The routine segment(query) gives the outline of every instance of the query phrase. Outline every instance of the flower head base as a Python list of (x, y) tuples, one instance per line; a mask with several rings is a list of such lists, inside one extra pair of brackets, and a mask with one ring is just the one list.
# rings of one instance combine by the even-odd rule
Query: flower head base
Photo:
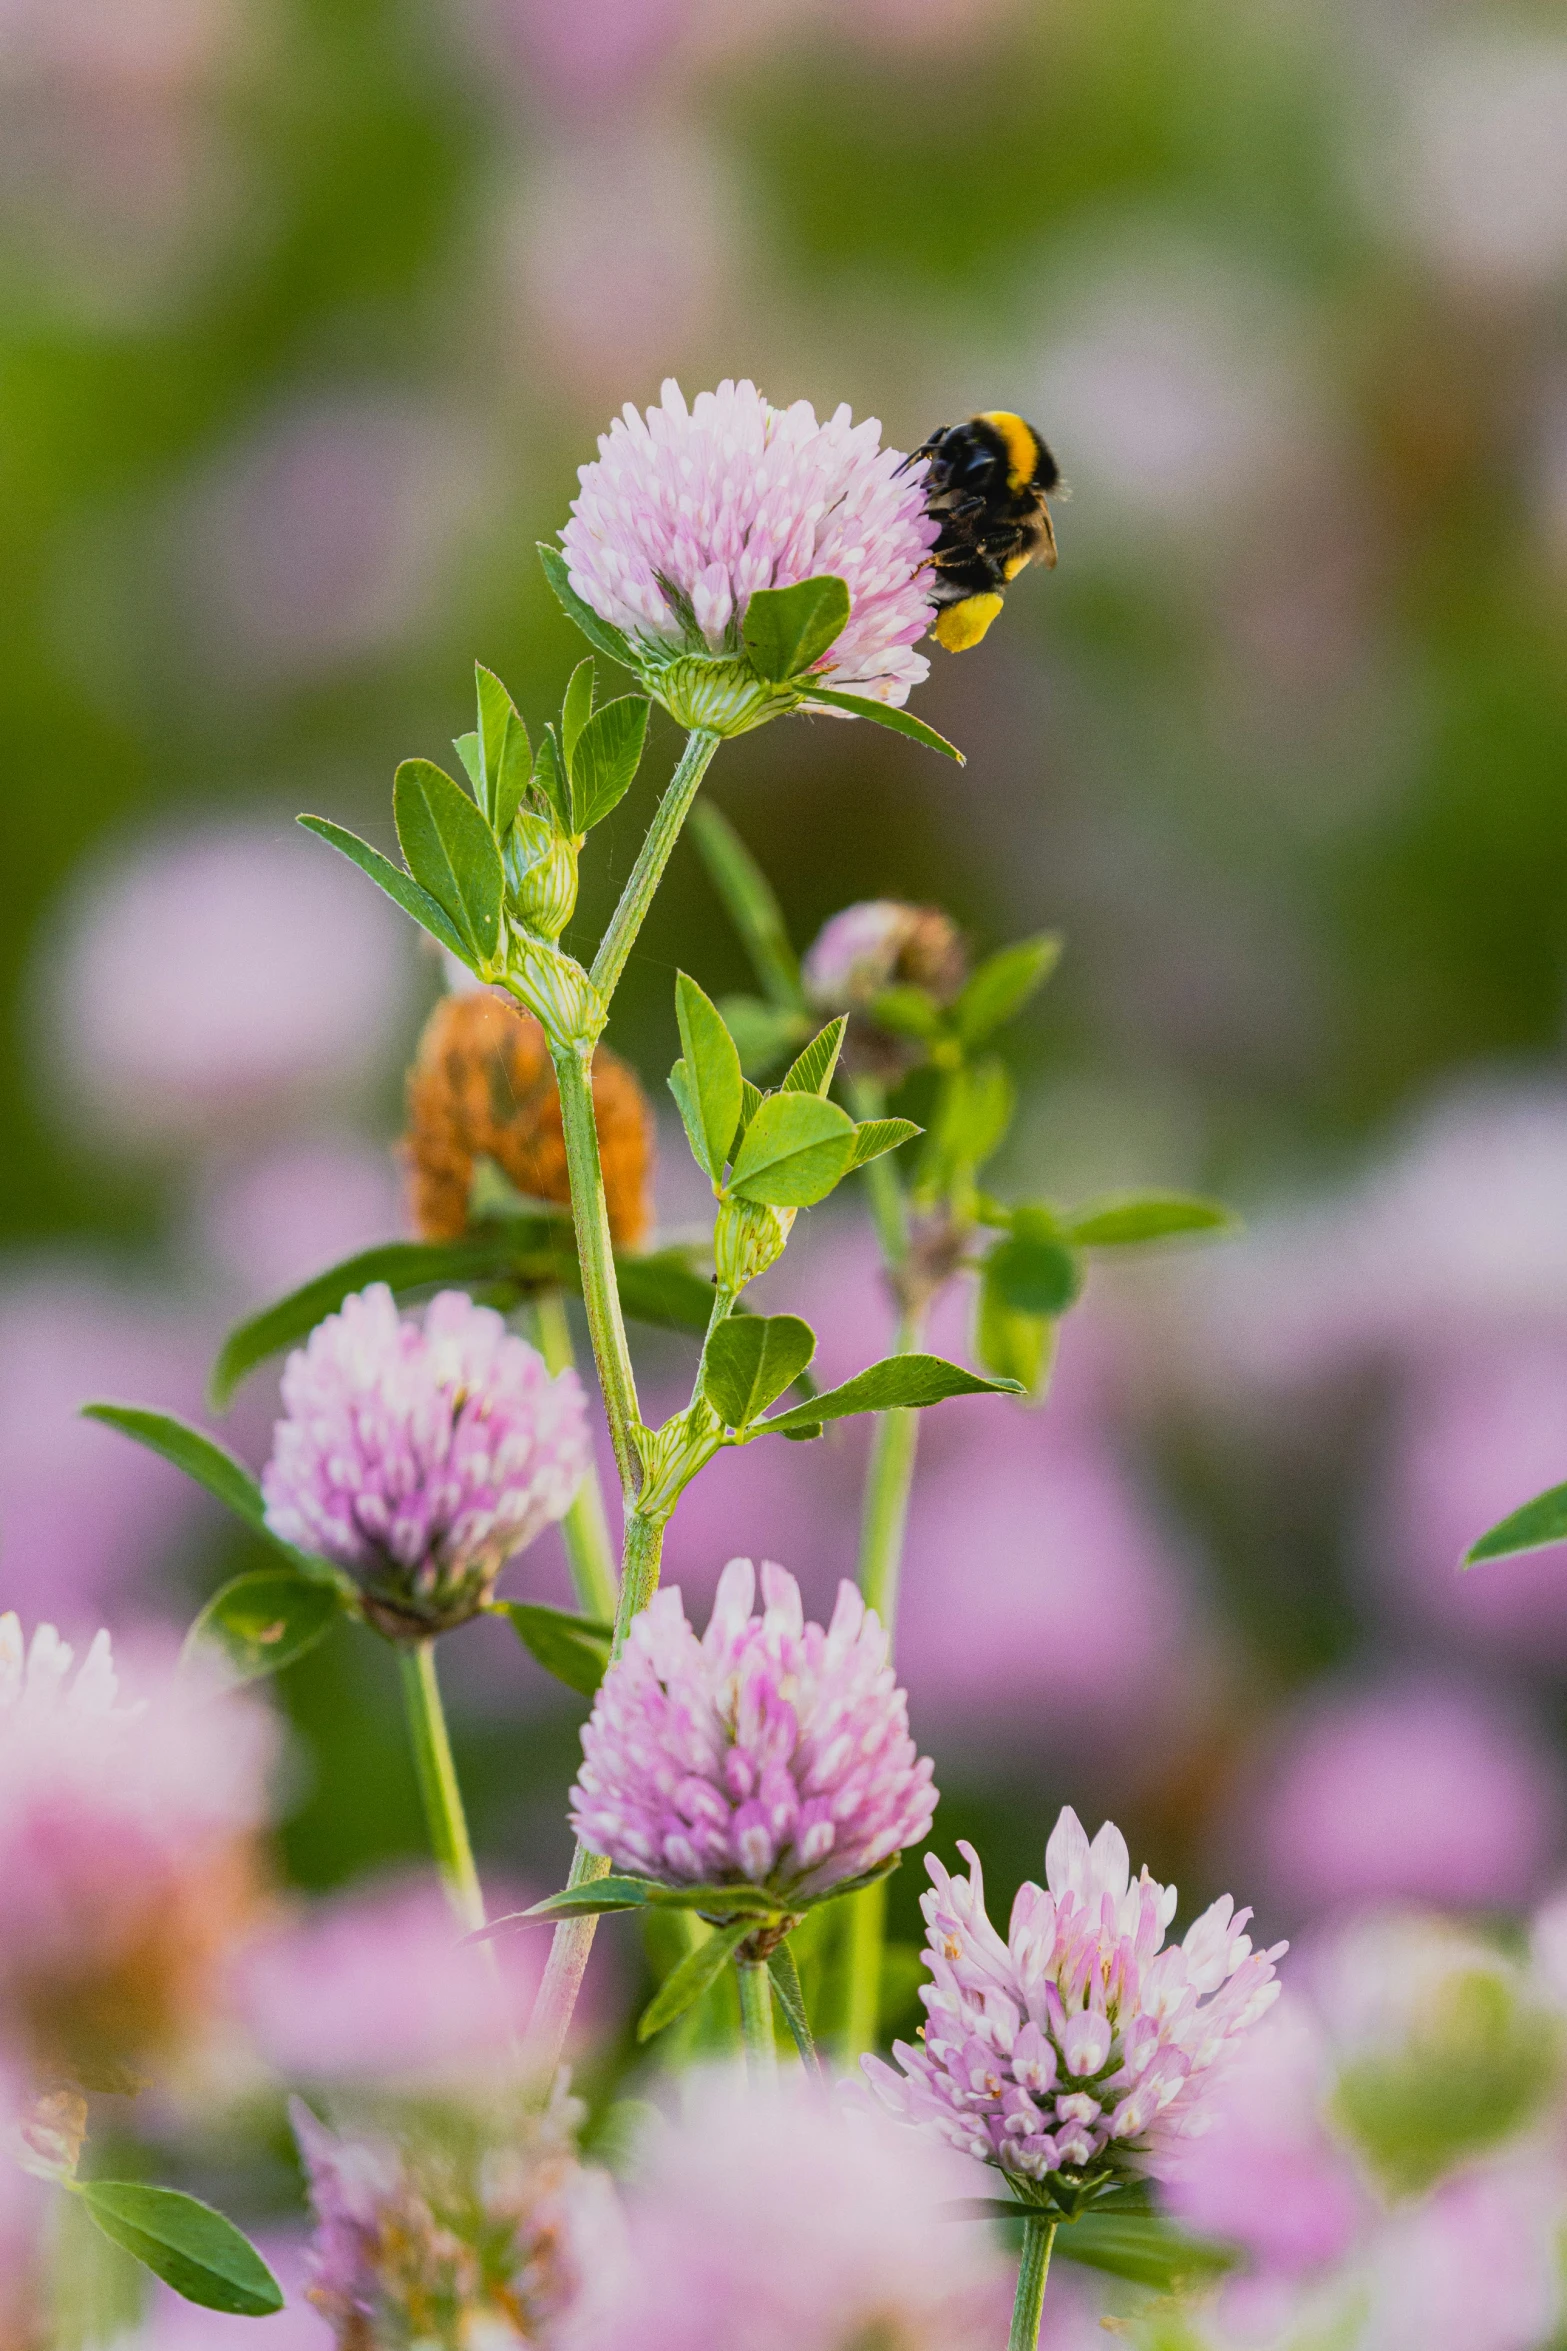
[(1275, 1964), (1287, 1945), (1256, 1953), (1243, 1930), (1250, 1915), (1223, 1896), (1194, 1924), (1181, 1944), (1163, 1947), (1178, 1896), (1143, 1873), (1131, 1883), (1126, 1842), (1110, 1823), (1091, 1843), (1070, 1807), (1062, 1813), (1047, 1847), (1047, 1890), (1026, 1882), (1015, 1900), (1006, 1942), (985, 1916), (981, 1867), (971, 1848), (966, 1882), (928, 1858), (934, 1889), (923, 1898), (931, 1983), (921, 1992), (928, 2014), (922, 2049), (896, 2044), (902, 2074), (868, 2056), (864, 2069), (885, 2104), (907, 2122), (928, 2126), (960, 2150), (1001, 2167), (1039, 2201), (1054, 2199), (1070, 2212), (1081, 2196), (1121, 2178), (1158, 2172), (1169, 2143), (1202, 2127), (1202, 2078), (1278, 1997)]
[(363, 2351), (372, 2343), (393, 2351), (472, 2351), (555, 2343), (581, 2302), (586, 2256), (600, 2264), (615, 2217), (606, 2179), (576, 2163), (572, 2140), (581, 2109), (559, 2094), (545, 2113), (499, 2119), (424, 2114), (419, 2136), (338, 2136), (295, 2099), (291, 2112), (317, 2218), (307, 2297), (330, 2323), (341, 2351)]
[(400, 1319), (388, 1287), (376, 1285), (347, 1299), (288, 1360), (281, 1387), (285, 1411), (262, 1482), (269, 1526), (285, 1539), (348, 1568), (360, 1581), (371, 1621), (391, 1638), (416, 1639), (465, 1621), (483, 1607), (506, 1560), (568, 1509), (586, 1468), (588, 1442), (585, 1400), (572, 1370), (551, 1378), (536, 1350), (508, 1332), (500, 1315), (456, 1291), (437, 1295), (420, 1323)]
[(928, 671), (928, 660), (911, 649), (929, 628), (928, 557), (939, 527), (924, 511), (923, 469), (880, 447), (877, 421), (853, 424), (846, 406), (821, 424), (806, 401), (775, 410), (749, 381), (727, 381), (689, 406), (672, 379), (645, 416), (629, 405), (599, 442), (599, 458), (580, 470), (581, 488), (562, 538), (571, 589), (628, 641), (646, 686), (683, 725), (737, 735), (808, 700), (808, 677), (773, 678), (746, 658), (742, 633), (754, 594), (826, 576), (843, 580), (849, 595), (849, 619), (829, 645), (809, 653), (802, 669), (832, 688), (898, 706)]
[(181, 1677), (150, 1687), (144, 1705), (122, 1706), (108, 1635), (100, 1632), (73, 1678), (73, 1651), (46, 1625), (26, 1644), (15, 1615), (0, 1617), (0, 2039), (37, 2086), (133, 2089), (147, 2068), (175, 2059), (212, 2019), (223, 1964), (254, 1916), (258, 1886), (254, 1839), (263, 1822), (273, 1741), (268, 1717), (251, 1700), (223, 1699)]
[(845, 1051), (848, 1064), (891, 1085), (920, 1059), (921, 1045), (876, 1023), (873, 1008), (876, 998), (891, 988), (916, 988), (943, 1008), (957, 997), (967, 976), (967, 959), (959, 929), (944, 911), (885, 899), (853, 904), (828, 920), (804, 958), (801, 977), (809, 1003), (821, 1014), (852, 1014)]
[(583, 1735), (584, 1762), (573, 1792), (573, 1824), (584, 1843), (625, 1871), (675, 1884), (753, 1883), (774, 1890), (785, 1908), (800, 1908), (883, 1863), (927, 1834), (937, 1801), (928, 1760), (917, 1758), (881, 1624), (851, 1585), (843, 1583), (829, 1628), (806, 1624), (795, 1579), (770, 1562), (762, 1566), (763, 1614), (751, 1616), (757, 1577), (750, 1561), (734, 1560), (723, 1571), (708, 1628), (700, 1642), (685, 1617), (678, 1588), (663, 1590), (634, 1622), (626, 1650), (605, 1676)]
[[(559, 1091), (544, 1034), (539, 1022), (489, 991), (478, 989), (442, 998), (426, 1023), (407, 1085), (409, 1129), (402, 1145), (415, 1221), (423, 1239), (456, 1239), (466, 1230), (476, 1161), (483, 1155), (493, 1160), (517, 1191), (531, 1198), (569, 1205), (569, 1184)], [(635, 1073), (619, 1057), (601, 1045), (592, 1058), (593, 1099), (611, 1231), (618, 1247), (634, 1249), (645, 1240), (652, 1220), (651, 1179), (654, 1144), (653, 1118)]]

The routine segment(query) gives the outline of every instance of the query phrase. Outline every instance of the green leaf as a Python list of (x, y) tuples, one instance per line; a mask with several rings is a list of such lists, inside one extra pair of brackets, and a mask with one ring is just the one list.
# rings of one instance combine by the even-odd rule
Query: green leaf
[(1075, 1251), (1058, 1240), (1015, 1226), (1013, 1232), (991, 1249), (984, 1262), (984, 1279), (1004, 1304), (1014, 1312), (1031, 1316), (1058, 1316), (1066, 1312), (1081, 1294), (1085, 1271)]
[(479, 794), (481, 805), (499, 833), (505, 830), (496, 822), (495, 787), (500, 771), (508, 729), (516, 714), (511, 695), (495, 673), (476, 661), (475, 674), (477, 726), (480, 745), (482, 778)]
[(646, 1907), (652, 1889), (652, 1881), (634, 1877), (610, 1874), (551, 1895), (523, 1910), (492, 1920), (467, 1940), (478, 1941), (513, 1927), (553, 1922), (559, 1919), (601, 1915)]
[(197, 1616), (187, 1636), (183, 1653), (188, 1660), (207, 1653), (220, 1659), (228, 1675), (238, 1682), (250, 1682), (282, 1669), (310, 1651), (323, 1639), (342, 1610), (342, 1597), (326, 1582), (285, 1571), (265, 1569), (238, 1576), (213, 1596)]
[(973, 972), (950, 1011), (961, 1042), (969, 1050), (1014, 1016), (1057, 967), (1064, 943), (1058, 934), (1043, 934), (1003, 949), (986, 960)]
[(776, 1093), (761, 1100), (734, 1159), (729, 1188), (732, 1196), (775, 1206), (810, 1206), (827, 1196), (853, 1163), (855, 1124), (838, 1105), (810, 1093)]
[(94, 2180), (81, 2183), (79, 2191), (84, 2206), (100, 2231), (183, 2297), (197, 2306), (229, 2314), (260, 2318), (284, 2309), (284, 2293), (269, 2268), (234, 2224), (212, 2208), (181, 2192), (140, 2183)]
[(637, 2042), (644, 2042), (686, 2013), (722, 1970), (742, 1941), (755, 1931), (753, 1919), (742, 1918), (726, 1926), (716, 1927), (686, 1955), (667, 1977), (637, 2022)]
[(453, 746), (473, 787), (475, 795), (482, 807), (487, 807), (487, 796), (483, 749), (479, 734), (475, 730), (453, 739)]
[(997, 1377), (1017, 1381), (1030, 1401), (1039, 1402), (1048, 1385), (1056, 1350), (1058, 1326), (1050, 1316), (1025, 1313), (1010, 1307), (993, 1282), (983, 1278), (979, 1286), (975, 1325), (975, 1354), (986, 1369)]
[(259, 1485), (248, 1469), (215, 1440), (179, 1417), (145, 1408), (98, 1401), (81, 1406), (81, 1416), (116, 1429), (175, 1465), (256, 1530), (267, 1535), (264, 1504)]
[(782, 588), (758, 590), (750, 598), (742, 628), (743, 643), (753, 667), (761, 677), (777, 683), (792, 679), (822, 657), (842, 633), (850, 617), (851, 597), (845, 581), (826, 574)]
[(432, 1244), (393, 1242), (362, 1251), (332, 1267), (235, 1327), (225, 1340), (209, 1378), (209, 1398), (215, 1410), (223, 1410), (248, 1374), (271, 1356), (299, 1343), (350, 1295), (380, 1281), (400, 1295), (414, 1290), (516, 1277), (524, 1271), (538, 1281), (569, 1280), (576, 1256), (558, 1219), (541, 1217), (526, 1223), (519, 1220), (500, 1232), (476, 1234), (453, 1242)]
[(742, 1108), (743, 1082), (738, 1053), (717, 1010), (698, 985), (681, 971), (676, 980), (676, 1006), (693, 1126), (688, 1125), (694, 1154), (716, 1184), (721, 1181)]
[(921, 1183), (935, 1189), (963, 1174), (972, 1174), (992, 1156), (1006, 1135), (1015, 1105), (1015, 1087), (1002, 1062), (992, 1057), (952, 1072), (943, 1085), (921, 1166)]
[(636, 656), (629, 642), (620, 630), (601, 618), (577, 593), (570, 583), (568, 566), (561, 549), (541, 541), (537, 546), (542, 568), (553, 592), (567, 615), (596, 649), (621, 666), (634, 670), (638, 668)]
[(583, 1696), (592, 1697), (597, 1691), (609, 1659), (614, 1627), (568, 1611), (536, 1603), (501, 1601), (493, 1603), (493, 1611), (507, 1617), (524, 1646), (545, 1670)]
[(761, 1090), (747, 1077), (743, 1083), (741, 1116), (732, 1149), (737, 1149), (764, 1097)]
[(717, 1913), (721, 1917), (742, 1913), (754, 1918), (775, 1918), (784, 1914), (778, 1897), (767, 1889), (743, 1882), (700, 1885), (668, 1885), (654, 1882), (650, 1887), (647, 1899), (653, 1907), (696, 1910), (699, 1914)]
[(1230, 2248), (1191, 2236), (1167, 2220), (1154, 2215), (1091, 2210), (1059, 2228), (1055, 2248), (1064, 2258), (1133, 2283), (1166, 2292), (1208, 2281), (1235, 2267), (1238, 2257)]
[(1084, 1247), (1119, 1246), (1154, 1241), (1182, 1234), (1233, 1229), (1237, 1220), (1219, 1203), (1183, 1195), (1140, 1195), (1097, 1202), (1071, 1212), (1065, 1219), (1065, 1230), (1075, 1242)]
[(911, 1140), (922, 1132), (919, 1126), (907, 1119), (894, 1117), (862, 1122), (856, 1125), (851, 1167), (858, 1168)]
[(493, 787), (495, 831), (502, 842), (510, 831), (532, 781), (533, 767), (532, 749), (525, 725), (514, 709), (509, 715), (501, 753), (499, 771)]
[(704, 1359), (703, 1391), (728, 1428), (744, 1428), (788, 1389), (811, 1362), (817, 1341), (809, 1325), (795, 1316), (752, 1316), (728, 1319), (709, 1335)]
[(710, 1319), (714, 1292), (711, 1280), (693, 1270), (688, 1252), (678, 1245), (666, 1250), (639, 1256), (623, 1255), (616, 1259), (617, 1286), (624, 1315), (654, 1327), (703, 1333)]
[(387, 859), (381, 852), (334, 822), (306, 813), (296, 821), (355, 863), (395, 902), (443, 946), (465, 963), (471, 960), (465, 938), (437, 900), (412, 877)]
[(651, 705), (646, 699), (632, 694), (607, 702), (587, 720), (569, 757), (576, 832), (585, 832), (602, 821), (621, 800), (634, 778), (643, 754)]
[(575, 832), (572, 796), (558, 737), (552, 724), (546, 724), (538, 749), (533, 780), (546, 801), (560, 831), (568, 836)]
[(801, 1053), (780, 1082), (780, 1091), (810, 1093), (825, 1098), (829, 1093), (837, 1067), (847, 1023), (847, 1016), (840, 1015), (820, 1031)]
[(563, 699), (560, 729), (560, 737), (568, 773), (574, 770), (577, 742), (593, 711), (595, 676), (593, 659), (589, 656), (577, 665), (572, 673)]
[(490, 965), (498, 952), (504, 891), (504, 872), (500, 851), (486, 818), (446, 772), (425, 759), (404, 760), (394, 777), (394, 813), (399, 839), (410, 872), (447, 913), (465, 942), (467, 959), (477, 965)]
[(931, 1042), (943, 1034), (946, 1026), (941, 1010), (925, 989), (910, 985), (901, 985), (883, 990), (873, 998), (868, 1008), (869, 1017), (874, 1024), (892, 1034), (906, 1037), (919, 1042)]
[(955, 1395), (1019, 1392), (1019, 1383), (1010, 1379), (994, 1380), (972, 1373), (937, 1356), (913, 1353), (886, 1358), (841, 1386), (754, 1425), (752, 1435), (775, 1431), (781, 1433), (838, 1418), (893, 1409), (921, 1409)]
[(807, 2073), (820, 2078), (821, 2068), (812, 2033), (798, 1970), (787, 1939), (777, 1945), (769, 1957), (768, 1965), (775, 1993)]
[(1463, 1556), (1462, 1566), (1469, 1567), (1502, 1557), (1546, 1547), (1567, 1538), (1567, 1483), (1543, 1492), (1496, 1524), (1473, 1543)]
[(809, 687), (809, 700), (843, 710), (906, 736), (964, 765), (967, 757), (933, 729), (904, 710), (865, 697), (825, 688), (812, 680)]
[(699, 799), (687, 821), (710, 878), (751, 959), (760, 986), (774, 1011), (804, 1018), (806, 1010), (798, 963), (777, 898), (763, 871), (730, 822), (709, 802)]

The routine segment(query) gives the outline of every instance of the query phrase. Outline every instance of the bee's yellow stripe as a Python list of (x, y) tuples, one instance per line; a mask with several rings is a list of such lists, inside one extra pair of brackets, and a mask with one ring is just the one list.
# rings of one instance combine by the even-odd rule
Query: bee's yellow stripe
[(1010, 412), (982, 412), (979, 420), (989, 424), (1001, 434), (1007, 448), (1009, 486), (1015, 491), (1031, 482), (1038, 460), (1038, 441), (1033, 429), (1023, 418)]

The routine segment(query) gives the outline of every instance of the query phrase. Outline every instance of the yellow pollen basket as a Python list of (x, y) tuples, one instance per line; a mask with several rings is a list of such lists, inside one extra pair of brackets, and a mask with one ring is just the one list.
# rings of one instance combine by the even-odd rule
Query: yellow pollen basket
[(989, 424), (1002, 436), (1007, 448), (1009, 486), (1015, 491), (1032, 482), (1039, 455), (1037, 436), (1023, 418), (1010, 412), (982, 412), (978, 421)]
[(938, 643), (949, 652), (960, 652), (978, 645), (1003, 607), (1003, 597), (993, 592), (968, 597), (939, 611), (934, 624), (933, 633)]

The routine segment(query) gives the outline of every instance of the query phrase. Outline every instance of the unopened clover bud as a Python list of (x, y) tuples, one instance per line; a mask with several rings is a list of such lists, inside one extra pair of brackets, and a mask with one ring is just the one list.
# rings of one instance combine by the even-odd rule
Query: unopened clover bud
[[(570, 1193), (558, 1084), (539, 1021), (490, 991), (478, 990), (442, 999), (428, 1018), (407, 1083), (408, 1128), (402, 1147), (415, 1225), (422, 1239), (457, 1239), (465, 1231), (476, 1160), (490, 1158), (521, 1195), (568, 1205)], [(593, 1055), (592, 1090), (611, 1233), (617, 1248), (636, 1250), (651, 1230), (654, 1123), (644, 1092), (630, 1066), (602, 1045)]]
[(968, 968), (962, 936), (953, 920), (940, 909), (875, 899), (852, 905), (829, 919), (803, 960), (801, 976), (808, 1000), (819, 1013), (852, 1015), (845, 1047), (845, 1065), (886, 1084), (894, 1084), (922, 1058), (919, 1041), (879, 1026), (871, 1009), (876, 999), (892, 989), (916, 989), (938, 1009), (951, 1003), (963, 988)]
[(776, 1262), (786, 1245), (798, 1211), (792, 1207), (778, 1207), (732, 1198), (722, 1201), (716, 1221), (713, 1241), (716, 1279), (721, 1289), (737, 1293)]
[(572, 841), (547, 818), (525, 809), (517, 814), (504, 846), (508, 909), (523, 929), (552, 942), (560, 936), (575, 909), (578, 889), (577, 851)]

